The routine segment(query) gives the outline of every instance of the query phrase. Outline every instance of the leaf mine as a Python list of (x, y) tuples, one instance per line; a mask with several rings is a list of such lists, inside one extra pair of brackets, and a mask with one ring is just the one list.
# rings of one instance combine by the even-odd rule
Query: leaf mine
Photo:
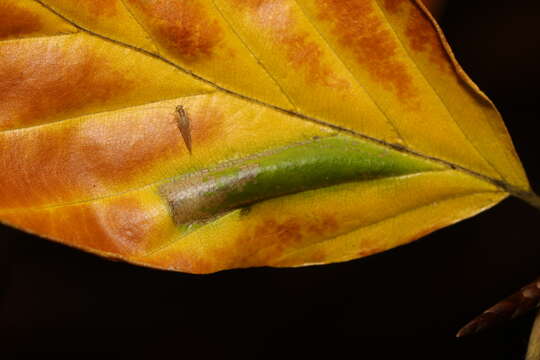
[(177, 224), (185, 224), (207, 220), (225, 212), (268, 199), (343, 183), (410, 174), (427, 171), (442, 170), (441, 166), (430, 163), (367, 143), (363, 143), (346, 137), (339, 136), (313, 140), (303, 143), (295, 144), (253, 155), (249, 159), (236, 161), (231, 164), (225, 164), (215, 170), (207, 170), (197, 173), (187, 174), (179, 179), (163, 185), (160, 190), (170, 204)]

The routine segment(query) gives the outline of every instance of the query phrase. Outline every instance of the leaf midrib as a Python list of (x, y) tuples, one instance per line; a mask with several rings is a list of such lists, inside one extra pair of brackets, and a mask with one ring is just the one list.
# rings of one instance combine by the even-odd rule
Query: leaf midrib
[(153, 53), (145, 49), (99, 34), (84, 27), (60, 13), (41, 0), (33, 0), (49, 11), (78, 29), (90, 35), (151, 57), (165, 63), (190, 76), (195, 79), (211, 86), (224, 93), (238, 98), (251, 103), (266, 107), (278, 112), (331, 129), (359, 138), (402, 153), (414, 156), (443, 165), (453, 170), (458, 171), (492, 184), (508, 193), (521, 198), (520, 194), (534, 194), (530, 191), (513, 185), (503, 180), (497, 179), (443, 159), (421, 153), (403, 146), (390, 143), (362, 133), (327, 122), (323, 120), (277, 106), (252, 97), (247, 96), (221, 86), (191, 71), (158, 54)]

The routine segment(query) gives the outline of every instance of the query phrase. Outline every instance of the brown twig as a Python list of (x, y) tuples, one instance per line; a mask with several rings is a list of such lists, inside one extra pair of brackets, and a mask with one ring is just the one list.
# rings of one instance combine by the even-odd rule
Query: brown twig
[(484, 312), (466, 325), (457, 333), (457, 337), (461, 337), (479, 332), (494, 325), (513, 319), (539, 306), (540, 304), (540, 278), (532, 283), (524, 287), (516, 293), (498, 303)]

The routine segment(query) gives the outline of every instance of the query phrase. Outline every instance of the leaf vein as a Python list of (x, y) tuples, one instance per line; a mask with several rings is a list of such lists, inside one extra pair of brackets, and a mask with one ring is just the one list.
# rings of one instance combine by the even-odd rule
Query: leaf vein
[(125, 0), (120, 0), (122, 4), (131, 17), (137, 24), (146, 35), (151, 42), (154, 47), (155, 51), (159, 54), (159, 47), (157, 43), (150, 33), (134, 14), (131, 8), (128, 4), (126, 4)]
[(475, 195), (484, 194), (501, 194), (501, 191), (470, 191), (472, 192), (451, 195), (446, 197), (415, 206), (404, 211), (371, 223), (358, 226), (349, 231), (327, 238), (323, 240), (294, 250), (286, 254), (285, 254), (275, 261), (276, 264), (290, 256), (305, 250), (309, 248), (334, 239), (365, 228), (377, 225), (404, 215), (418, 210), (424, 208), (431, 206), (437, 203), (440, 203), (467, 197)]
[[(179, 65), (168, 59), (144, 49), (101, 35), (83, 27), (72, 20), (59, 13), (48, 5), (42, 0), (34, 0), (52, 13), (71, 24), (77, 28), (91, 35), (101, 39), (146, 55), (152, 57), (172, 66), (197, 80), (209, 85), (224, 93), (238, 98), (251, 103), (266, 107), (298, 119), (310, 122), (354, 136), (375, 143), (393, 150), (419, 157), (429, 161), (433, 161), (446, 166), (451, 169), (457, 170), (495, 185), (510, 193), (515, 194), (518, 189), (514, 186), (508, 183), (477, 172), (443, 159), (421, 153), (405, 147), (389, 143), (365, 134), (360, 133), (354, 130), (329, 123), (325, 121), (303, 114), (276, 106), (265, 102), (236, 92), (223, 87)], [(530, 191), (522, 190), (528, 193)]]
[(392, 128), (400, 140), (406, 145), (406, 142), (395, 123), (382, 108), (381, 106), (365, 88), (366, 87), (362, 86), (360, 81), (350, 68), (341, 57), (336, 50), (330, 44), (330, 43), (326, 37), (322, 35), (320, 29), (316, 26), (314, 21), (307, 14), (307, 13), (298, 0), (293, 0), (304, 16), (308, 21), (313, 28), (328, 47), (351, 76), (355, 81), (360, 88), (364, 90), (365, 93), (370, 100), (377, 108), (384, 117), (388, 123)]
[(34, 40), (46, 39), (50, 38), (75, 35), (81, 32), (80, 31), (79, 29), (78, 31), (68, 32), (64, 32), (56, 34), (42, 35), (23, 37), (13, 38), (9, 38), (0, 40), (0, 44), (4, 43), (8, 43), (20, 41), (24, 41), (29, 40), (29, 41)]
[(215, 8), (220, 15), (228, 25), (228, 26), (238, 39), (249, 52), (256, 60), (259, 65), (278, 87), (281, 93), (286, 97), (288, 101), (293, 107), (295, 111), (299, 108), (298, 107), (291, 97), (287, 94), (282, 86), (270, 72), (262, 63), (252, 50), (234, 28), (231, 24), (229, 20), (224, 14), (217, 4), (216, 4), (215, 0), (211, 0)]
[(10, 128), (6, 129), (0, 130), (0, 134), (29, 130), (62, 124), (68, 123), (71, 121), (75, 121), (85, 117), (110, 113), (113, 113), (119, 111), (136, 108), (143, 108), (153, 104), (158, 104), (163, 102), (167, 102), (176, 99), (181, 99), (200, 96), (203, 95), (210, 95), (215, 93), (215, 91), (210, 91), (208, 92), (204, 92), (192, 94), (184, 96), (177, 96), (169, 98), (163, 98), (159, 100), (146, 102), (147, 103), (136, 104), (129, 106), (116, 109), (112, 109), (100, 111), (89, 113), (85, 113), (72, 117), (65, 118), (49, 122), (26, 126)]
[(433, 92), (457, 127), (466, 139), (480, 156), (502, 179), (506, 179), (495, 166), (485, 156), (478, 148), (474, 142), (472, 142), (470, 138), (456, 119), (454, 115), (450, 110), (447, 104), (442, 97), (429, 80), (425, 74), (415, 61), (409, 51), (405, 45), (403, 40), (389, 20), (386, 14), (380, 5), (379, 0), (375, 0), (374, 2), (382, 15), (386, 21), (394, 35), (399, 42), (402, 49), (406, 54), (410, 61), (418, 72), (426, 82), (429, 86), (429, 87)]

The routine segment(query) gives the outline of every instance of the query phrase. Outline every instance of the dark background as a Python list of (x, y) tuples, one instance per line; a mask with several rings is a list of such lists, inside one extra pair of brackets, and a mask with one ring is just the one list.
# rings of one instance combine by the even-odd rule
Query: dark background
[[(538, 228), (540, 213), (517, 200), (510, 199), (479, 216), (442, 230), (412, 244), (375, 256), (342, 264), (294, 269), (255, 269), (227, 271), (207, 277), (158, 271), (106, 260), (5, 227), (0, 227), (0, 350), (5, 351), (74, 351), (135, 353), (144, 357), (163, 355), (186, 358), (267, 357), (283, 358), (326, 354), (336, 358), (390, 359), (399, 358), (461, 359), (523, 359), (533, 314), (481, 334), (457, 340), (454, 335), (461, 326), (489, 306), (540, 275)], [(442, 15), (441, 23), (462, 66), (499, 107), (532, 183), (540, 187), (539, 142), (536, 129), (540, 116), (538, 91), (540, 55), (540, 1), (462, 1), (452, 0)]]

